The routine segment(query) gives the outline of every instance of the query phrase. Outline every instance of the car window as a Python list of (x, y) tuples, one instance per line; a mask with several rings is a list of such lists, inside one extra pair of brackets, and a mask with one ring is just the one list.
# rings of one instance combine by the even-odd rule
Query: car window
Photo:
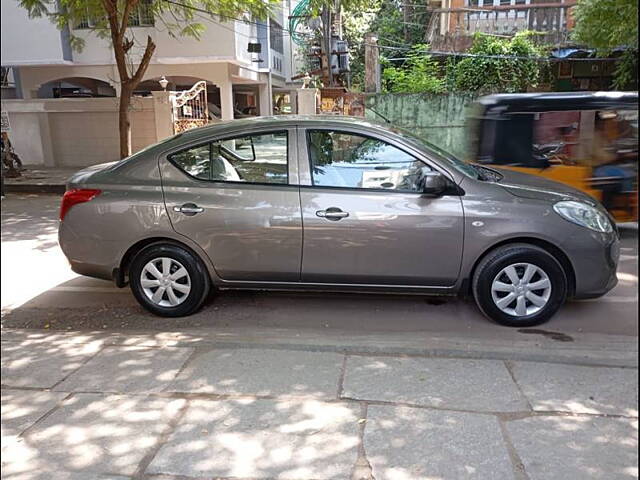
[(201, 180), (271, 184), (288, 184), (288, 156), (287, 131), (270, 133), (230, 138), (202, 145), (178, 152), (169, 156), (170, 161), (186, 173)]
[(171, 161), (188, 174), (199, 179), (206, 180), (210, 179), (210, 144), (206, 144), (195, 147), (170, 155), (169, 157)]
[(212, 168), (214, 180), (244, 181), (254, 183), (265, 183), (286, 184), (288, 180), (287, 147), (287, 131), (233, 138), (214, 143)]
[(310, 130), (308, 134), (308, 143), (312, 172), (313, 186), (393, 190), (409, 192), (422, 192), (421, 180), (425, 172), (432, 170), (427, 165), (401, 150), (381, 140), (351, 133), (320, 130)]

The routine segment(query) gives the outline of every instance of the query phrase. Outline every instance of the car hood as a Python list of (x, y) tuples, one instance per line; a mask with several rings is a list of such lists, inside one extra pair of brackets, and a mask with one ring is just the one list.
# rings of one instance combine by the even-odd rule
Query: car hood
[(553, 202), (564, 200), (572, 200), (584, 202), (593, 206), (597, 206), (596, 200), (589, 195), (573, 187), (535, 175), (523, 173), (511, 170), (495, 168), (503, 177), (497, 183), (513, 195), (522, 198), (548, 201)]

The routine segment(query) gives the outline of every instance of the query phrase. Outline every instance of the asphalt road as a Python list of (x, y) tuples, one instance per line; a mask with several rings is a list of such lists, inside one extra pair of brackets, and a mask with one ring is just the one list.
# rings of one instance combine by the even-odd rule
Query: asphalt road
[[(333, 334), (378, 333), (429, 333), (476, 338), (514, 338), (515, 330), (493, 324), (481, 315), (472, 302), (438, 297), (346, 294), (245, 292), (223, 293), (209, 299), (202, 311), (190, 317), (178, 319), (161, 319), (148, 314), (138, 306), (128, 289), (117, 289), (111, 283), (77, 276), (69, 268), (57, 242), (57, 216), (60, 197), (52, 195), (12, 195), (2, 201), (2, 295), (3, 327), (28, 328), (128, 330), (163, 330), (205, 329), (218, 327), (275, 329), (302, 332), (306, 330), (325, 330)], [(548, 323), (539, 329), (541, 334), (551, 331), (569, 335), (582, 334), (638, 336), (638, 252), (637, 225), (622, 228), (622, 246), (618, 287), (601, 299), (569, 303)]]

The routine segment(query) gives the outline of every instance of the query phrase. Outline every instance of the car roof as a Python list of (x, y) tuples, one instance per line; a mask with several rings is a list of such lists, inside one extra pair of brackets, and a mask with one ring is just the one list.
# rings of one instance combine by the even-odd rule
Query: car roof
[(176, 140), (180, 139), (180, 143), (195, 141), (207, 137), (223, 135), (228, 131), (259, 128), (269, 129), (274, 128), (285, 128), (293, 126), (339, 126), (349, 127), (358, 126), (379, 131), (392, 132), (390, 125), (381, 123), (361, 117), (330, 115), (279, 115), (275, 116), (263, 116), (223, 121), (186, 131), (171, 138)]
[(595, 110), (616, 108), (621, 109), (638, 109), (638, 92), (541, 92), (539, 93), (505, 94), (498, 94), (481, 97), (477, 102), (488, 113), (493, 111), (497, 113), (524, 112), (563, 111), (572, 110)]

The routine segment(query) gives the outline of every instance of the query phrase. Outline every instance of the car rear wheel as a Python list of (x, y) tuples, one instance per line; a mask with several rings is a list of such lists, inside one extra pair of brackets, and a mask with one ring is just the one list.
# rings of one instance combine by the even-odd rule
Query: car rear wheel
[(476, 269), (472, 284), (474, 297), (479, 308), (489, 318), (502, 325), (523, 327), (541, 324), (550, 319), (565, 302), (567, 294), (567, 279), (561, 264), (544, 249), (532, 245), (522, 244), (515, 244), (501, 247), (490, 253), (482, 260)]
[(171, 244), (154, 244), (144, 249), (136, 255), (131, 264), (129, 272), (129, 277), (131, 289), (138, 302), (149, 311), (157, 315), (167, 317), (176, 317), (189, 315), (197, 310), (202, 305), (210, 290), (210, 282), (208, 274), (200, 260), (187, 250), (177, 245)]

